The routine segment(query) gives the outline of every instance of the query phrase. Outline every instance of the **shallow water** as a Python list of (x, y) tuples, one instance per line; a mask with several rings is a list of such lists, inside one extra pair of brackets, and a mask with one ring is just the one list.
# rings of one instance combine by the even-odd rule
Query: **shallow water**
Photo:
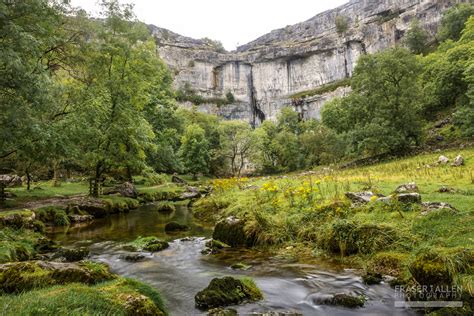
[[(263, 292), (265, 297), (263, 301), (233, 307), (243, 314), (268, 311), (297, 312), (306, 315), (415, 315), (411, 310), (393, 308), (395, 293), (387, 284), (369, 286), (364, 285), (357, 271), (324, 264), (295, 264), (269, 255), (269, 254), (246, 249), (231, 249), (217, 255), (201, 255), (205, 241), (212, 233), (212, 227), (197, 224), (185, 206), (178, 206), (176, 212), (165, 215), (158, 213), (152, 204), (126, 214), (121, 214), (98, 220), (89, 225), (70, 229), (66, 232), (55, 232), (52, 237), (66, 246), (89, 245), (92, 260), (108, 263), (113, 272), (123, 276), (135, 278), (145, 282), (160, 290), (172, 315), (196, 315), (207, 314), (194, 308), (194, 295), (207, 286), (212, 278), (227, 275), (252, 277)], [(142, 253), (147, 257), (143, 261), (132, 263), (121, 260), (120, 256), (129, 252), (121, 249), (122, 244), (138, 237), (139, 236), (156, 236), (170, 241), (170, 248), (156, 253)], [(363, 308), (349, 309), (317, 304), (321, 298), (336, 293), (346, 293), (367, 296), (368, 300)], [(164, 224), (173, 220), (191, 227), (189, 231), (173, 235), (167, 235), (164, 231)], [(243, 262), (253, 267), (246, 271), (236, 271), (229, 267), (236, 262)], [(194, 237), (181, 239), (188, 236)]]

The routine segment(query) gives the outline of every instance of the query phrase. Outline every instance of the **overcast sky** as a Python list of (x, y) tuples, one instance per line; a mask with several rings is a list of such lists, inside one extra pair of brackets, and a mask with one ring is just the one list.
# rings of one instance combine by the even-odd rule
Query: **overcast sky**
[[(146, 23), (166, 28), (179, 34), (195, 38), (208, 37), (222, 42), (227, 50), (231, 50), (275, 29), (307, 20), (317, 14), (345, 3), (350, 0), (236, 0), (141, 0), (122, 0), (121, 3), (134, 3), (138, 19)], [(82, 7), (89, 12), (97, 14), (98, 0), (72, 0), (72, 5)]]

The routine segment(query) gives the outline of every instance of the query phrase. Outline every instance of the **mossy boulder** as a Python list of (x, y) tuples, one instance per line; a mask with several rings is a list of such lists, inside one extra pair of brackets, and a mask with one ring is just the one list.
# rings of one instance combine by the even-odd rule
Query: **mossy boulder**
[(205, 243), (206, 248), (201, 251), (202, 254), (215, 254), (219, 252), (219, 250), (226, 248), (230, 248), (230, 246), (218, 240), (212, 239)]
[(247, 270), (251, 268), (252, 266), (241, 262), (237, 262), (239, 263), (236, 263), (232, 265), (231, 266), (232, 269), (237, 270)]
[(158, 238), (153, 236), (148, 236), (150, 237), (139, 237), (135, 240), (133, 242), (129, 243), (124, 246), (124, 249), (132, 251), (146, 251), (155, 252), (163, 250), (169, 247), (169, 243)]
[(35, 213), (30, 210), (20, 210), (16, 211), (10, 211), (0, 212), (0, 228), (8, 227), (17, 229), (24, 228), (33, 228), (35, 220), (37, 219)]
[(156, 210), (161, 213), (171, 213), (177, 210), (174, 204), (167, 202), (161, 202), (163, 203), (158, 203), (156, 206)]
[(120, 256), (120, 258), (126, 261), (131, 262), (136, 262), (141, 261), (145, 259), (145, 256), (142, 254), (136, 253), (134, 254), (127, 254)]
[(382, 282), (383, 280), (383, 278), (381, 274), (380, 273), (372, 272), (368, 272), (362, 276), (362, 279), (365, 284), (369, 285), (378, 284)]
[(56, 257), (63, 258), (65, 261), (70, 262), (74, 262), (84, 260), (89, 254), (89, 249), (85, 247), (81, 247), (77, 248), (61, 248), (55, 255)]
[(450, 271), (449, 268), (439, 255), (433, 252), (424, 252), (417, 255), (415, 259), (411, 262), (409, 266), (409, 270), (414, 279), (421, 285), (446, 286), (453, 284), (453, 276)]
[(77, 263), (68, 263), (37, 261), (29, 261), (27, 262), (21, 262), (4, 264), (0, 265), (0, 293), (18, 293), (37, 288), (60, 284), (75, 283), (96, 284), (96, 283), (115, 278), (109, 271), (107, 266), (101, 264), (89, 262)]
[(234, 309), (230, 308), (216, 308), (209, 310), (207, 315), (210, 316), (238, 316), (238, 312)]
[(168, 223), (167, 223), (164, 228), (166, 233), (170, 233), (184, 231), (188, 230), (189, 228), (187, 225), (181, 224), (177, 222), (173, 221)]
[(221, 241), (233, 247), (245, 246), (250, 247), (256, 244), (256, 240), (255, 236), (246, 233), (245, 228), (245, 223), (244, 221), (233, 216), (225, 218), (217, 223), (214, 229), (213, 235), (213, 239)]
[(236, 279), (232, 277), (225, 277), (221, 278), (214, 278), (206, 288), (195, 295), (195, 304), (197, 308), (206, 310), (212, 308), (240, 304), (247, 301), (256, 301), (260, 300), (264, 297), (261, 292), (255, 284), (253, 280), (249, 278)]
[(403, 271), (405, 270), (409, 254), (405, 253), (393, 252), (381, 252), (376, 254), (368, 261), (367, 268), (368, 270), (373, 272), (392, 276), (396, 277), (400, 277)]
[(355, 296), (347, 294), (341, 293), (332, 296), (321, 301), (322, 304), (340, 306), (351, 308), (363, 307), (365, 303), (365, 297), (361, 296)]

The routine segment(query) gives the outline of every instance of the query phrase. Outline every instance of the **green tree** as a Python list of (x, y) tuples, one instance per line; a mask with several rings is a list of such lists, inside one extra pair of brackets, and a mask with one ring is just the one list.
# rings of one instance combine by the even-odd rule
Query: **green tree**
[(474, 13), (474, 4), (458, 4), (444, 13), (439, 30), (438, 35), (440, 40), (443, 41), (450, 39), (456, 41), (460, 38), (466, 22)]
[(255, 142), (255, 138), (250, 126), (247, 122), (237, 121), (225, 121), (220, 124), (221, 146), (221, 153), (228, 161), (230, 168), (231, 174), (239, 177), (245, 164), (249, 162), (251, 157), (254, 153)]
[(197, 179), (197, 173), (207, 173), (209, 170), (209, 162), (210, 158), (209, 147), (209, 143), (206, 138), (204, 129), (196, 124), (192, 124), (187, 127), (181, 140), (180, 155), (186, 171), (193, 175), (193, 179)]
[(397, 153), (405, 151), (412, 145), (419, 144), (421, 133), (421, 119), (419, 115), (419, 91), (417, 80), (420, 67), (416, 57), (406, 50), (401, 48), (396, 48), (372, 55), (362, 56), (359, 60), (354, 72), (351, 82), (353, 92), (347, 97), (335, 100), (326, 105), (322, 113), (323, 123), (340, 134), (344, 134), (350, 139), (352, 151), (362, 154), (371, 155), (390, 152)]
[(405, 36), (404, 41), (406, 45), (412, 53), (419, 54), (424, 54), (427, 52), (428, 46), (429, 35), (421, 26), (419, 20), (415, 18), (413, 19), (407, 32)]

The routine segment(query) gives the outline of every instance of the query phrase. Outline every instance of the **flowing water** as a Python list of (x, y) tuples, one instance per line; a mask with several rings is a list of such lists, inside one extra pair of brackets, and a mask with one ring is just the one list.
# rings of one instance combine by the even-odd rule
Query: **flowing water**
[[(212, 278), (226, 276), (251, 276), (264, 294), (264, 300), (256, 303), (233, 306), (241, 314), (270, 311), (287, 312), (295, 312), (305, 315), (414, 315), (411, 310), (394, 308), (395, 291), (386, 284), (367, 286), (363, 284), (358, 271), (346, 269), (329, 264), (300, 264), (292, 263), (265, 253), (247, 249), (228, 249), (217, 255), (201, 255), (205, 240), (212, 235), (212, 227), (200, 225), (193, 220), (192, 213), (184, 206), (178, 206), (175, 212), (165, 215), (156, 211), (152, 203), (129, 213), (116, 215), (95, 221), (87, 226), (70, 228), (67, 232), (53, 232), (53, 238), (65, 246), (89, 246), (92, 260), (107, 263), (113, 272), (123, 276), (138, 279), (160, 290), (172, 315), (198, 315), (207, 314), (194, 307), (194, 295), (207, 286)], [(120, 256), (129, 252), (121, 250), (123, 243), (133, 240), (139, 236), (150, 236), (153, 235), (170, 241), (170, 248), (156, 253), (142, 253), (147, 257), (142, 261), (133, 263), (122, 260)], [(317, 304), (323, 298), (336, 293), (343, 293), (367, 296), (368, 300), (363, 308), (351, 309)], [(170, 221), (177, 221), (190, 227), (189, 231), (173, 235), (167, 235), (164, 230), (164, 225)], [(229, 267), (236, 262), (243, 262), (253, 267), (245, 271), (234, 270)]]

